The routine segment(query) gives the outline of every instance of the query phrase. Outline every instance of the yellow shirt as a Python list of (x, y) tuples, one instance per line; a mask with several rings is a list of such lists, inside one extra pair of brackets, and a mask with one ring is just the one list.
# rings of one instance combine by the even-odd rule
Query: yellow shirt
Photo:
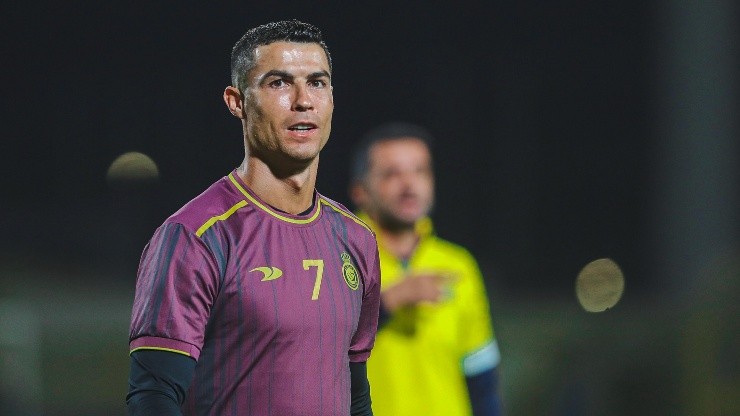
[[(385, 249), (380, 234), (378, 238), (381, 273), (381, 291), (412, 275), (428, 272), (440, 273), (450, 277), (449, 296), (439, 304), (423, 304), (398, 310), (378, 332), (375, 345), (367, 364), (374, 415), (379, 416), (464, 416), (472, 415), (465, 377), (493, 368), (498, 364), (499, 356), (490, 320), (489, 306), (480, 270), (473, 256), (464, 248), (439, 238), (432, 234), (431, 220), (425, 219), (416, 224), (421, 240), (406, 265)], [(365, 215), (361, 218), (373, 227), (374, 223)]]

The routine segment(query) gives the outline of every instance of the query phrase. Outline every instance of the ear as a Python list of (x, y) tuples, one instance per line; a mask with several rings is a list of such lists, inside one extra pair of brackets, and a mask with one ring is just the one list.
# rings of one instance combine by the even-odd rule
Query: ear
[(232, 114), (240, 119), (244, 119), (244, 112), (242, 96), (240, 92), (237, 88), (232, 86), (228, 86), (224, 91), (223, 96), (224, 101), (227, 107)]

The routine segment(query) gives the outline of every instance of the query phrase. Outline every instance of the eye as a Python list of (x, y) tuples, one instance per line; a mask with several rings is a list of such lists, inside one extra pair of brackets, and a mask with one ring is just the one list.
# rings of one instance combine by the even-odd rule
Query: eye
[(316, 79), (308, 82), (308, 85), (314, 88), (322, 88), (327, 86), (327, 81), (320, 79)]
[(279, 88), (283, 87), (287, 85), (286, 81), (283, 79), (279, 78), (269, 82), (268, 85), (269, 86), (273, 88)]
[(379, 172), (379, 177), (383, 180), (390, 180), (398, 176), (400, 172), (396, 169), (392, 168), (387, 168), (389, 169), (384, 169)]

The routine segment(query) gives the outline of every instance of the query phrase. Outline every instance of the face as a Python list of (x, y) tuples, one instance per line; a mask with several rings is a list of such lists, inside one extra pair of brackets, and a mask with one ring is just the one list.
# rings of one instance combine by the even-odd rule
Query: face
[(405, 229), (412, 228), (416, 221), (428, 214), (432, 206), (434, 195), (434, 183), (430, 151), (424, 142), (414, 138), (404, 138), (378, 142), (371, 147), (369, 155), (369, 171), (363, 184), (359, 184), (356, 194), (356, 203), (385, 228), (392, 229)]
[(309, 43), (275, 42), (268, 45), (259, 46), (255, 51), (255, 66), (247, 75), (247, 86), (244, 91), (244, 107), (236, 110), (244, 121), (248, 152), (270, 160), (282, 160), (299, 164), (314, 161), (330, 136), (333, 107), (333, 98), (329, 65), (325, 52), (319, 44)]

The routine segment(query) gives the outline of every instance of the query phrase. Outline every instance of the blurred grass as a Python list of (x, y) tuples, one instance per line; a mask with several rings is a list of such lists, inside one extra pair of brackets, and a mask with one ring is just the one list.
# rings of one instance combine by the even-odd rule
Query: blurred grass
[[(125, 394), (127, 387), (128, 365), (128, 325), (133, 294), (133, 283), (103, 275), (94, 271), (37, 269), (30, 271), (14, 267), (2, 272), (3, 278), (0, 287), (0, 300), (10, 300), (33, 311), (36, 318), (39, 335), (35, 341), (38, 345), (37, 359), (40, 365), (41, 394), (30, 404), (15, 404), (13, 411), (19, 414), (37, 414), (38, 410), (26, 413), (24, 409), (30, 407), (41, 408), (40, 414), (54, 416), (81, 415), (125, 415)], [(5, 412), (0, 407), (0, 414), (14, 416)], [(0, 355), (4, 351), (0, 345)]]
[[(691, 415), (698, 409), (707, 409), (700, 414), (723, 416), (737, 414), (740, 392), (737, 358), (728, 362), (726, 357), (735, 357), (738, 337), (735, 309), (703, 309), (706, 299), (696, 306), (634, 299), (627, 295), (614, 309), (601, 313), (585, 313), (574, 299), (511, 299), (493, 302), (494, 323), (502, 355), (501, 371), (502, 394), (508, 416), (554, 415), (558, 416)], [(1, 392), (0, 414), (10, 416), (40, 414), (52, 416), (125, 415), (124, 399), (127, 387), (128, 365), (127, 337), (134, 283), (132, 277), (104, 276), (96, 271), (14, 268), (0, 264), (0, 302), (10, 300), (33, 310), (39, 325), (37, 358), (40, 366), (40, 395), (32, 399), (42, 410), (24, 412), (23, 404), (15, 409), (8, 407), (8, 392)], [(698, 376), (722, 396), (694, 388)], [(13, 379), (13, 367), (1, 367), (4, 382)], [(10, 347), (0, 345), (0, 358), (7, 361)], [(705, 330), (713, 331), (706, 337)]]

